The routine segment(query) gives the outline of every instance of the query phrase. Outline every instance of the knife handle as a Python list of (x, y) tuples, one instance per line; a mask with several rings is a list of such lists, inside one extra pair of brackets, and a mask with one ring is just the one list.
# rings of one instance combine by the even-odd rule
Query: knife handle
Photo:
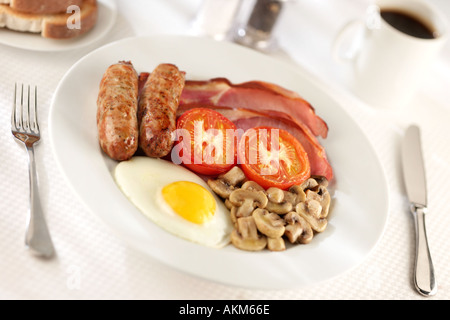
[(416, 250), (414, 274), (414, 284), (419, 293), (425, 296), (431, 296), (436, 294), (437, 288), (433, 265), (429, 249), (426, 231), (425, 218), (427, 212), (427, 208), (420, 205), (412, 204), (411, 211), (413, 214), (415, 223), (416, 239)]

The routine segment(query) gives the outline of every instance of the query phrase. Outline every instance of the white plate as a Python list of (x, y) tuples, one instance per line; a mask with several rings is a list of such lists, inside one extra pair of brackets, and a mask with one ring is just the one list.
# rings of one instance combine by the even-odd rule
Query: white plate
[[(361, 263), (374, 247), (382, 234), (387, 220), (388, 206), (387, 183), (376, 154), (358, 126), (327, 93), (326, 89), (313, 82), (304, 74), (296, 72), (291, 66), (240, 46), (206, 39), (177, 36), (151, 36), (125, 39), (105, 46), (87, 55), (72, 67), (59, 84), (52, 103), (49, 120), (51, 141), (57, 161), (71, 186), (90, 210), (97, 215), (133, 247), (142, 251), (168, 265), (196, 276), (222, 283), (243, 287), (275, 289), (297, 287), (318, 282), (337, 276)], [(311, 244), (304, 246), (299, 245), (282, 252), (265, 252), (252, 253), (241, 251), (231, 246), (218, 250), (207, 248), (172, 236), (145, 218), (124, 196), (113, 181), (111, 171), (115, 163), (102, 155), (97, 139), (96, 118), (96, 102), (100, 80), (107, 67), (120, 60), (131, 60), (138, 72), (151, 71), (157, 64), (165, 62), (173, 63), (186, 72), (189, 79), (207, 79), (220, 76), (229, 78), (233, 82), (241, 82), (255, 79), (273, 82), (298, 92), (311, 102), (320, 116), (324, 118), (330, 128), (329, 137), (323, 142), (335, 172), (336, 188), (333, 207), (327, 230), (315, 237)]]
[(60, 40), (44, 38), (39, 34), (20, 32), (15, 31), (4, 28), (0, 29), (0, 43), (13, 47), (27, 50), (52, 52), (70, 50), (86, 46), (99, 40), (105, 36), (115, 23), (117, 16), (117, 7), (114, 0), (98, 0), (99, 7), (98, 16), (98, 21), (92, 30), (78, 37), (71, 39), (62, 39)]

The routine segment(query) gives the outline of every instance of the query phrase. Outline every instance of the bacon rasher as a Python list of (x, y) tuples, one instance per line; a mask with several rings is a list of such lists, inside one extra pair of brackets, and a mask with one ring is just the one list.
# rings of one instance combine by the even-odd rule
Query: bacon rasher
[(260, 81), (251, 81), (239, 84), (233, 84), (228, 80), (224, 78), (216, 78), (206, 81), (194, 81), (190, 80), (186, 81), (185, 86), (180, 99), (180, 105), (198, 104), (201, 105), (211, 105), (219, 107), (243, 108), (260, 112), (269, 111), (279, 111), (284, 115), (288, 116), (288, 120), (303, 124), (310, 130), (313, 135), (326, 138), (328, 133), (328, 127), (324, 120), (319, 117), (315, 112), (314, 108), (309, 103), (296, 93), (274, 84)]

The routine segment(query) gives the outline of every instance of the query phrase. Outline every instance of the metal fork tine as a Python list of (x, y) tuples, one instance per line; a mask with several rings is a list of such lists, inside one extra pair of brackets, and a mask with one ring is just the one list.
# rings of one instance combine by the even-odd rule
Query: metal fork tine
[[(27, 91), (27, 100), (26, 113), (26, 117), (24, 113), (22, 119), (23, 122), (24, 130), (26, 130), (28, 133), (30, 130), (30, 87), (28, 84)], [(24, 94), (23, 91), (22, 94)]]
[(13, 106), (11, 117), (11, 125), (14, 130), (17, 128), (16, 123), (16, 116), (17, 102), (16, 104), (17, 98), (17, 83), (15, 83), (14, 97)]
[(20, 107), (20, 116), (18, 120), (18, 124), (17, 127), (21, 129), (23, 129), (23, 83), (21, 86), (21, 90)]
[(30, 86), (28, 86), (27, 95), (25, 98), (25, 93), (23, 90), (23, 84), (22, 86), (22, 99), (25, 100), (26, 105), (25, 107), (22, 103), (22, 128), (27, 132), (31, 131), (30, 130)]
[(40, 132), (38, 119), (37, 104), (37, 86), (35, 86), (35, 93), (34, 98), (35, 96), (34, 107), (34, 129), (38, 134), (39, 130)]

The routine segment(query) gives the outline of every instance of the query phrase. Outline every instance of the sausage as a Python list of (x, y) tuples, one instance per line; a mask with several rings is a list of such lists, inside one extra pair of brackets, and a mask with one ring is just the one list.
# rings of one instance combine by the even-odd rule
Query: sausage
[(133, 156), (137, 150), (139, 133), (138, 128), (137, 114), (138, 104), (138, 75), (131, 62), (120, 61), (119, 63), (111, 65), (104, 74), (100, 84), (100, 88), (97, 101), (97, 121), (98, 137), (100, 145), (103, 151), (111, 158), (118, 161), (127, 160)]
[(174, 140), (172, 134), (176, 128), (176, 114), (185, 82), (185, 73), (181, 71), (173, 64), (160, 64), (151, 73), (140, 93), (138, 107), (139, 145), (142, 150), (147, 156), (160, 158), (166, 156), (170, 151), (173, 145)]

